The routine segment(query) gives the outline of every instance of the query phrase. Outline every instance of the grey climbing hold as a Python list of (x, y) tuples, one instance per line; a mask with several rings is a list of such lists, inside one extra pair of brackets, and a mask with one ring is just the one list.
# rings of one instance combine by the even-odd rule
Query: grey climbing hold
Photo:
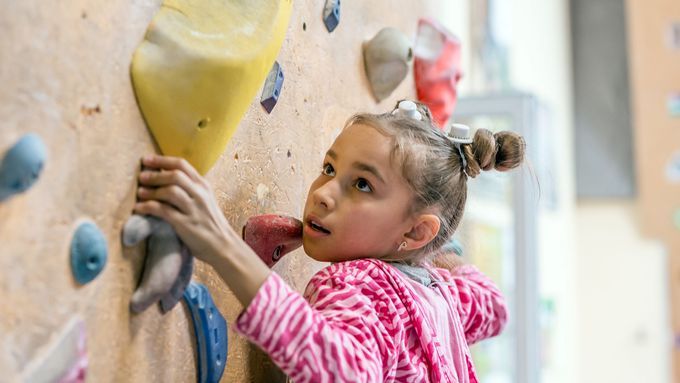
[(94, 224), (90, 222), (86, 222), (79, 225), (75, 233), (71, 243), (70, 253), (72, 273), (74, 277), (79, 284), (86, 284), (96, 278), (106, 265), (108, 252), (106, 239), (98, 227)]
[(130, 306), (131, 311), (138, 313), (144, 311), (153, 304), (160, 301), (162, 313), (165, 313), (172, 309), (182, 297), (185, 290), (190, 281), (193, 270), (193, 258), (186, 247), (180, 241), (171, 225), (164, 221), (151, 216), (134, 215), (129, 218), (124, 227), (122, 237), (125, 246), (133, 246), (148, 238), (145, 264), (141, 280), (131, 299)]
[(275, 61), (265, 81), (260, 103), (269, 114), (272, 111), (277, 102), (281, 92), (284, 79), (284, 75), (281, 67), (279, 63)]
[(364, 44), (363, 48), (364, 60), (364, 64), (367, 75), (374, 96), (378, 102), (388, 97), (407, 75), (409, 68), (409, 64), (412, 60), (413, 56), (411, 44), (410, 40), (401, 32), (397, 29), (388, 27), (381, 30), (369, 41)]
[(323, 13), (323, 17), (324, 23), (329, 33), (333, 31), (338, 25), (340, 20), (340, 0), (326, 0), (326, 1)]
[(0, 164), (0, 202), (14, 195), (25, 191), (31, 187), (36, 181), (43, 169), (47, 151), (45, 146), (39, 136), (33, 132), (25, 135), (11, 148), (6, 153)]
[(179, 274), (169, 291), (161, 298), (160, 303), (162, 313), (166, 313), (170, 311), (183, 297), (184, 292), (191, 281), (193, 270), (193, 257), (185, 246), (182, 246), (181, 255), (181, 265)]
[(155, 217), (149, 216), (132, 215), (125, 224), (123, 230), (122, 238), (124, 246), (133, 246), (137, 244), (148, 237), (163, 221)]

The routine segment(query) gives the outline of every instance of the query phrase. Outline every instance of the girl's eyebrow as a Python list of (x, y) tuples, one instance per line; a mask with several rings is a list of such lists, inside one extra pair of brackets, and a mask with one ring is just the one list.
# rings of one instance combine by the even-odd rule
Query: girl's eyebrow
[[(369, 172), (373, 175), (380, 181), (381, 181), (384, 185), (385, 181), (376, 167), (362, 162), (356, 161), (352, 163), (352, 167), (360, 170)], [(326, 154), (333, 159), (337, 161), (337, 154), (332, 150), (328, 150)]]

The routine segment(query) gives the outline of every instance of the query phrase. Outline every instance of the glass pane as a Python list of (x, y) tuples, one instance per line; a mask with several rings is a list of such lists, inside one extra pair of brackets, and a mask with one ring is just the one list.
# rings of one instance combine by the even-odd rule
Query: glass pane
[[(498, 337), (470, 346), (480, 382), (489, 383), (520, 383), (515, 381), (517, 331), (514, 319), (516, 310), (515, 299), (515, 252), (514, 211), (512, 191), (513, 186), (511, 174), (491, 171), (483, 172), (475, 178), (468, 180), (468, 198), (464, 217), (455, 237), (463, 244), (466, 261), (475, 265), (498, 285), (505, 295), (509, 311), (509, 322), (504, 331)], [(493, 131), (512, 130), (513, 122), (508, 116), (476, 116), (472, 118), (460, 119), (456, 121), (467, 125), (474, 129), (483, 128)]]

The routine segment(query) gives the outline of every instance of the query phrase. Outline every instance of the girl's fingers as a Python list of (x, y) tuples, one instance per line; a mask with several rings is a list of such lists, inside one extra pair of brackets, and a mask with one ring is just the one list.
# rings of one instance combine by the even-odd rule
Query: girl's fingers
[(166, 170), (178, 170), (187, 174), (189, 178), (197, 182), (202, 182), (203, 180), (201, 176), (196, 169), (192, 166), (183, 158), (166, 156), (150, 155), (142, 157), (142, 164), (147, 167)]
[(169, 205), (153, 200), (135, 203), (134, 212), (141, 215), (150, 215), (155, 216), (164, 220), (173, 225), (179, 221), (183, 215), (173, 207)]
[(149, 201), (151, 200), (163, 202), (173, 206), (181, 213), (188, 214), (193, 203), (191, 198), (184, 189), (176, 185), (171, 185), (169, 186), (165, 186), (153, 189), (154, 188), (139, 187), (137, 195), (143, 201)]
[(183, 189), (192, 199), (198, 194), (195, 183), (191, 180), (187, 174), (179, 170), (168, 170), (170, 171), (163, 170), (159, 171), (143, 170), (139, 176), (139, 181), (140, 185), (152, 187), (161, 187), (173, 185), (176, 185)]

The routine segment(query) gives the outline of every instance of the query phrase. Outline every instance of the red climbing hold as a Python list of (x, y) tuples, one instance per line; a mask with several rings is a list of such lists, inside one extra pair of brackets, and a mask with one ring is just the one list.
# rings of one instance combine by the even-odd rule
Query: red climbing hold
[(247, 221), (242, 230), (242, 236), (244, 240), (255, 252), (270, 268), (286, 254), (294, 250), (302, 245), (302, 221), (292, 217), (274, 214), (266, 214), (250, 217)]
[(419, 19), (414, 55), (414, 73), (417, 96), (420, 101), (427, 105), (432, 113), (435, 122), (441, 129), (445, 126), (453, 112), (457, 99), (457, 84), (462, 75), (461, 68), (461, 48), (459, 39), (437, 22), (430, 19)]

